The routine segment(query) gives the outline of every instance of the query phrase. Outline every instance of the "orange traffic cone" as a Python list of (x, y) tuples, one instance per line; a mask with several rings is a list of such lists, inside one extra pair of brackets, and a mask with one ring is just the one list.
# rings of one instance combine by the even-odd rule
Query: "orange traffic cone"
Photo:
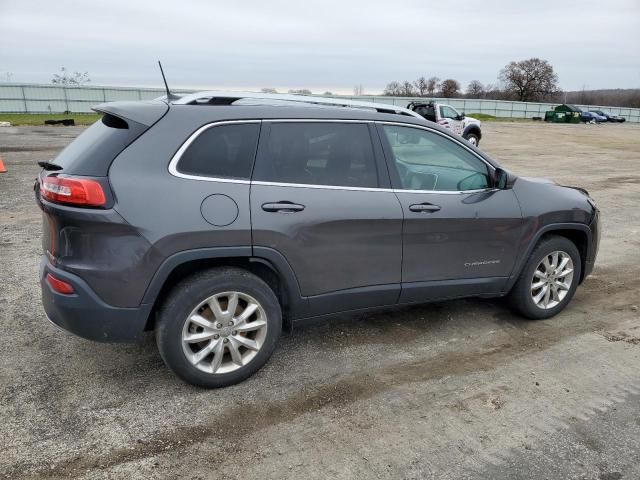
[(8, 171), (7, 170), (2, 159), (2, 157), (0, 157), (0, 173), (4, 173)]

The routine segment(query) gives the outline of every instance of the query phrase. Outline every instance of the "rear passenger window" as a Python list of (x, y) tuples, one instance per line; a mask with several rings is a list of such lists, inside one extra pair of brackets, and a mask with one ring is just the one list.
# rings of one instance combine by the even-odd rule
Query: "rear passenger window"
[(257, 143), (259, 128), (259, 123), (244, 123), (242, 124), (230, 124), (214, 126), (204, 131), (193, 141), (182, 155), (177, 165), (177, 169), (180, 173), (198, 176), (216, 177), (238, 179), (250, 179), (251, 171)]
[(284, 183), (358, 187), (378, 187), (378, 179), (374, 155), (367, 124), (330, 122), (271, 123), (269, 137), (265, 149), (264, 155), (260, 155), (254, 171), (254, 180)]

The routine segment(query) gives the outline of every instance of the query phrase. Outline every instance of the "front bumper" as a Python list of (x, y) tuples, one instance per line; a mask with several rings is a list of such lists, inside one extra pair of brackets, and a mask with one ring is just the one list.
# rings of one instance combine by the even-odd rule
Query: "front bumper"
[(596, 208), (593, 218), (589, 226), (591, 233), (591, 244), (585, 260), (585, 271), (582, 278), (585, 278), (591, 274), (594, 268), (596, 257), (599, 249), (601, 233), (600, 218), (600, 211)]
[[(42, 302), (47, 317), (51, 322), (65, 330), (87, 339), (102, 342), (126, 343), (142, 341), (144, 331), (152, 305), (143, 304), (135, 308), (114, 307), (102, 301), (80, 277), (54, 267), (46, 256), (42, 257), (39, 275), (42, 293)], [(61, 294), (53, 290), (46, 280), (47, 272), (73, 285), (75, 293), (69, 295)]]

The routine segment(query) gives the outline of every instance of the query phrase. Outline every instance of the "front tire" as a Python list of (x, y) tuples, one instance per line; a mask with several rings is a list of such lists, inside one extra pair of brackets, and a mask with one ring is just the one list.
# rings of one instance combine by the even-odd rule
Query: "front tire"
[(244, 270), (233, 268), (215, 268), (195, 274), (178, 283), (172, 290), (160, 309), (156, 330), (156, 341), (162, 359), (173, 372), (188, 383), (207, 388), (220, 388), (238, 383), (249, 377), (264, 365), (273, 353), (282, 328), (282, 314), (278, 300), (272, 289), (260, 278)]
[(544, 319), (552, 317), (564, 309), (573, 296), (578, 285), (581, 273), (581, 260), (579, 252), (574, 243), (564, 237), (556, 236), (550, 236), (542, 239), (532, 252), (509, 296), (509, 300), (512, 307), (516, 312), (529, 319)]
[(474, 133), (469, 133), (464, 137), (468, 142), (477, 147), (479, 145), (480, 139), (478, 135)]

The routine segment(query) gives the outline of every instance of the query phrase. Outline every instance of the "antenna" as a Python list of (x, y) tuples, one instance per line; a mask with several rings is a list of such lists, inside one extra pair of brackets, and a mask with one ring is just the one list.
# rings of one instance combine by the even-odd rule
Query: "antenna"
[(171, 93), (169, 88), (167, 82), (163, 69), (161, 62), (158, 59), (158, 63), (163, 80), (167, 94), (167, 101), (175, 100), (176, 99), (180, 98), (180, 97)]

